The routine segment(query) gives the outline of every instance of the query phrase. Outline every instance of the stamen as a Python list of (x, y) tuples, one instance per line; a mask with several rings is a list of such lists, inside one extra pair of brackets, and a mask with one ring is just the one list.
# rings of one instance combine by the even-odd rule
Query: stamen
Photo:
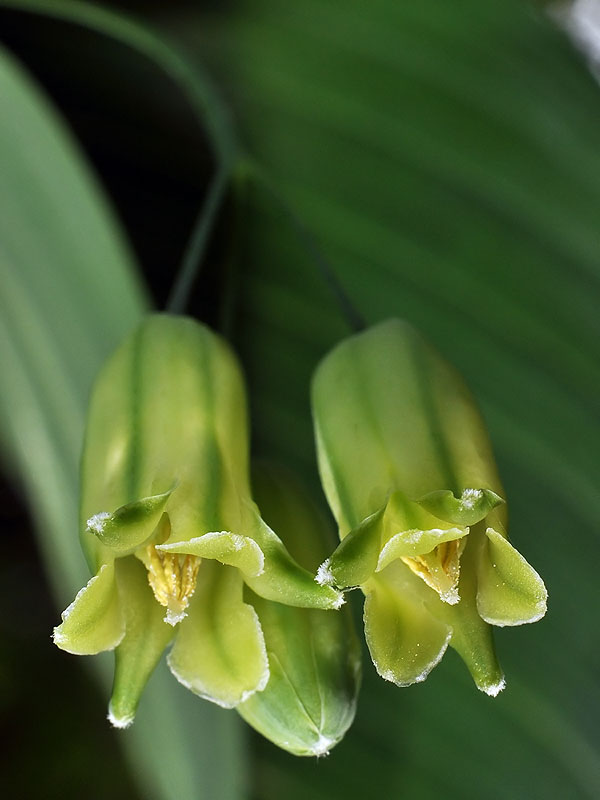
[(465, 539), (444, 542), (436, 547), (429, 553), (412, 557), (402, 557), (402, 561), (429, 586), (438, 593), (442, 601), (452, 605), (459, 602), (458, 584), (460, 573), (460, 557), (465, 544)]
[(157, 601), (167, 609), (164, 621), (174, 626), (186, 616), (185, 611), (195, 590), (197, 575), (201, 559), (196, 556), (157, 551), (155, 545), (151, 545), (146, 548), (147, 556), (146, 564), (148, 571), (148, 580)]

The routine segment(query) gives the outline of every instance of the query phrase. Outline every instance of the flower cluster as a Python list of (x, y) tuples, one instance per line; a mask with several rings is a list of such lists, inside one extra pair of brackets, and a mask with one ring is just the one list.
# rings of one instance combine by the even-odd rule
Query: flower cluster
[(460, 378), (404, 323), (392, 320), (348, 339), (332, 351), (319, 366), (313, 382), (313, 409), (322, 482), (342, 539), (334, 553), (327, 549), (327, 524), (286, 471), (259, 468), (253, 482), (262, 513), (254, 501), (250, 484), (245, 392), (240, 368), (228, 345), (206, 327), (188, 318), (153, 314), (119, 348), (100, 372), (91, 398), (82, 463), (81, 539), (93, 576), (64, 613), (53, 637), (58, 647), (79, 655), (115, 651), (115, 675), (108, 717), (117, 728), (131, 724), (146, 683), (165, 649), (172, 674), (195, 694), (237, 711), (254, 727), (284, 749), (299, 755), (323, 754), (339, 741), (353, 720), (360, 675), (358, 647), (343, 592), (359, 586), (365, 594), (365, 635), (375, 665), (381, 676), (402, 686), (423, 680), (450, 644), (461, 654), (480, 689), (495, 695), (504, 683), (494, 652), (489, 625), (514, 625), (539, 619), (545, 612), (546, 592), (541, 579), (507, 540), (503, 494), (483, 424)]

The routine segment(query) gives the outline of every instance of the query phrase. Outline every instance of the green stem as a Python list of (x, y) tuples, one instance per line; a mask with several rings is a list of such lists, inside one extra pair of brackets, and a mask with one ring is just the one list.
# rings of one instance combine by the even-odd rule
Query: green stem
[(247, 159), (240, 159), (231, 175), (231, 218), (228, 225), (233, 234), (229, 237), (227, 251), (224, 263), (224, 278), (219, 313), (218, 330), (228, 341), (234, 341), (235, 335), (236, 308), (240, 292), (240, 279), (238, 267), (241, 261), (241, 249), (239, 232), (242, 228), (247, 198), (249, 175), (247, 167)]
[(174, 81), (186, 93), (191, 106), (202, 127), (207, 131), (216, 160), (221, 166), (230, 163), (237, 148), (237, 143), (230, 120), (230, 113), (209, 77), (200, 65), (182, 53), (161, 34), (155, 33), (153, 29), (127, 16), (93, 4), (67, 0), (0, 0), (0, 6), (12, 8), (25, 12), (35, 13), (80, 25), (117, 40), (146, 57)]
[(229, 183), (230, 172), (228, 168), (220, 166), (214, 176), (203, 204), (199, 212), (172, 289), (167, 302), (167, 310), (173, 313), (183, 313), (192, 287), (201, 267), (208, 242), (216, 219), (217, 213), (221, 206)]
[(200, 267), (217, 214), (223, 200), (238, 147), (229, 112), (210, 78), (200, 66), (189, 59), (160, 34), (155, 33), (152, 29), (126, 16), (92, 4), (62, 0), (53, 0), (52, 4), (44, 0), (0, 0), (0, 5), (55, 18), (83, 26), (121, 42), (159, 67), (175, 83), (182, 88), (202, 129), (206, 131), (217, 166), (216, 171), (194, 225), (168, 300), (167, 309), (175, 313), (183, 312), (192, 287)]
[[(161, 35), (156, 34), (151, 28), (119, 13), (92, 4), (65, 0), (0, 0), (0, 5), (52, 17), (81, 25), (117, 40), (145, 56), (164, 71), (171, 79), (183, 89), (202, 128), (206, 130), (217, 165), (217, 170), (195, 223), (167, 304), (169, 311), (182, 312), (201, 264), (203, 255), (235, 163), (239, 158), (240, 149), (231, 123), (229, 111), (209, 77), (199, 65), (189, 59)], [(324, 256), (312, 234), (288, 203), (279, 193), (256, 163), (247, 161), (245, 166), (263, 187), (268, 190), (287, 216), (300, 242), (315, 264), (328, 287), (349, 327), (356, 332), (366, 328), (365, 321), (353, 304), (331, 265)]]
[(313, 261), (334, 298), (344, 319), (352, 331), (359, 332), (366, 328), (366, 321), (354, 305), (334, 269), (321, 250), (313, 234), (283, 196), (277, 190), (262, 170), (260, 166), (254, 162), (249, 162), (247, 166), (249, 172), (270, 194), (284, 212), (303, 247)]

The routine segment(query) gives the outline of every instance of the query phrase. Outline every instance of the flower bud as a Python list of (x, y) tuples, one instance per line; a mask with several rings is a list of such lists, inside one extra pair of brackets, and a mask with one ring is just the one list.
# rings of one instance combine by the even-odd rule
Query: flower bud
[[(319, 610), (295, 608), (264, 600), (246, 588), (245, 596), (257, 612), (263, 630), (270, 668), (270, 676), (265, 688), (238, 706), (237, 710), (248, 723), (278, 746), (296, 755), (310, 756), (326, 754), (343, 736), (353, 721), (360, 680), (360, 651), (349, 608), (345, 607), (336, 613)], [(288, 472), (272, 465), (261, 464), (253, 469), (253, 488), (262, 513), (271, 525), (279, 531), (284, 542), (300, 563), (315, 569), (328, 551), (332, 538), (329, 526), (297, 480)]]
[(339, 526), (341, 544), (317, 571), (317, 582), (345, 589), (360, 586), (365, 594), (365, 635), (376, 668), (382, 677), (403, 686), (424, 680), (450, 644), (464, 659), (478, 687), (493, 696), (504, 687), (504, 678), (495, 656), (490, 625), (517, 625), (538, 620), (545, 614), (547, 593), (541, 578), (507, 540), (504, 497), (485, 427), (471, 395), (458, 374), (407, 323), (392, 319), (341, 342), (320, 364), (314, 377), (312, 396), (318, 458), (323, 487)]
[(250, 494), (248, 471), (248, 440), (243, 379), (235, 357), (221, 339), (199, 323), (183, 317), (156, 315), (148, 317), (106, 363), (96, 382), (90, 403), (82, 462), (81, 541), (94, 575), (64, 613), (54, 635), (56, 645), (72, 653), (91, 654), (116, 648), (115, 675), (109, 718), (118, 727), (126, 727), (133, 719), (142, 690), (167, 644), (175, 640), (167, 661), (176, 678), (194, 692), (224, 706), (233, 707), (267, 684), (269, 671), (262, 630), (255, 611), (243, 599), (244, 580), (260, 596), (294, 605), (333, 608), (340, 603), (340, 593), (328, 587), (316, 587), (309, 573), (297, 565), (274, 532), (262, 520)]

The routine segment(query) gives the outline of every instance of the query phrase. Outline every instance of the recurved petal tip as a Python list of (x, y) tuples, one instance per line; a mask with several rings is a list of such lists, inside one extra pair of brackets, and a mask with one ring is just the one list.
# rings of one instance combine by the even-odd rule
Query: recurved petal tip
[(153, 538), (165, 507), (175, 487), (163, 493), (146, 497), (120, 507), (113, 513), (102, 511), (95, 514), (86, 521), (86, 532), (95, 536), (119, 558), (133, 552)]
[(506, 685), (506, 681), (503, 676), (498, 682), (486, 685), (487, 686), (478, 686), (479, 689), (491, 697), (497, 697), (499, 693), (505, 689)]
[(330, 559), (326, 559), (319, 567), (314, 579), (320, 586), (335, 586), (335, 579), (330, 568)]
[(130, 727), (133, 723), (135, 718), (135, 714), (128, 714), (120, 716), (114, 712), (111, 703), (108, 710), (107, 718), (113, 727), (120, 729), (125, 729)]
[(485, 518), (490, 511), (505, 502), (501, 496), (489, 489), (473, 488), (465, 488), (458, 497), (451, 490), (440, 490), (432, 492), (417, 500), (421, 506), (440, 519), (459, 525), (473, 525)]

